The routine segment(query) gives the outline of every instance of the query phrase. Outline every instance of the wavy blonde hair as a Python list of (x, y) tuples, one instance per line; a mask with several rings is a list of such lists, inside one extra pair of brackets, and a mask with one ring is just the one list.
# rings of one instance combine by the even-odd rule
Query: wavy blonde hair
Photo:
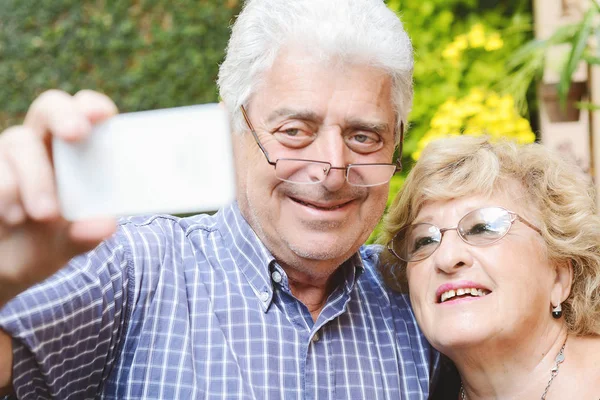
[[(378, 242), (386, 245), (398, 230), (414, 221), (425, 202), (450, 199), (477, 194), (488, 196), (496, 192), (514, 189), (515, 183), (520, 184), (527, 203), (539, 222), (550, 262), (559, 265), (569, 262), (573, 268), (573, 281), (569, 297), (563, 304), (563, 313), (570, 332), (581, 335), (600, 335), (600, 217), (596, 213), (595, 193), (592, 184), (579, 168), (540, 144), (519, 146), (510, 142), (491, 143), (488, 137), (457, 136), (433, 142), (426, 148), (410, 173), (384, 219), (384, 226)], [(381, 269), (386, 282), (397, 290), (407, 292), (406, 263), (399, 260), (386, 250), (381, 257)]]

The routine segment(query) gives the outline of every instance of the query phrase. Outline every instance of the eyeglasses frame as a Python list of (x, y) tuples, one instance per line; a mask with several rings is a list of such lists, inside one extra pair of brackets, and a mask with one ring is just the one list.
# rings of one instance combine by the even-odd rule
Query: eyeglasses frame
[[(275, 162), (271, 161), (267, 151), (261, 143), (245, 108), (242, 104), (240, 108), (245, 121), (253, 136), (257, 144), (264, 155), (268, 163), (276, 169), (277, 163), (279, 160), (300, 161), (317, 163), (330, 166), (328, 168), (323, 170), (326, 177), (331, 170), (345, 170), (345, 179), (350, 185), (366, 187), (379, 186), (388, 183), (393, 175), (401, 171), (402, 166), (394, 163), (358, 163), (348, 164), (344, 167), (334, 167), (330, 162), (324, 161), (307, 159), (285, 158), (276, 159)], [(388, 181), (373, 185), (355, 185), (348, 180), (348, 172), (351, 167), (356, 166), (376, 166), (378, 165), (387, 165), (396, 167), (389, 180)], [(400, 146), (403, 141), (403, 123), (401, 126), (401, 137)], [(303, 184), (298, 182), (293, 182), (297, 184)], [(402, 147), (400, 147), (401, 152)]]
[[(482, 207), (470, 211), (463, 216), (458, 222), (456, 226), (447, 228), (442, 228), (430, 223), (421, 223), (405, 225), (400, 229), (398, 231), (387, 244), (387, 249), (398, 259), (405, 262), (416, 262), (424, 260), (433, 255), (435, 252), (441, 245), (444, 233), (451, 230), (456, 230), (459, 237), (466, 244), (477, 247), (484, 247), (498, 242), (504, 238), (512, 228), (513, 224), (518, 220), (541, 235), (543, 235), (540, 229), (516, 213), (499, 206), (489, 206), (487, 207)], [(495, 208), (503, 210), (509, 214), (510, 218), (510, 226), (502, 236), (494, 240), (481, 245), (470, 243), (460, 234), (458, 227), (463, 219), (471, 213), (486, 208)], [(410, 260), (410, 261), (402, 259), (394, 250), (392, 246), (394, 239), (400, 231), (413, 225), (428, 225), (437, 228), (440, 233), (440, 240), (435, 249), (428, 255), (422, 258)]]

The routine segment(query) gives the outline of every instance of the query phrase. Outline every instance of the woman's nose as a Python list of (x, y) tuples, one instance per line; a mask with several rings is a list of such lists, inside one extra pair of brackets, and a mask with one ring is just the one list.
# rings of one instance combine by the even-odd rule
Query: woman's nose
[(443, 231), (441, 243), (432, 256), (434, 263), (436, 269), (447, 274), (451, 274), (457, 272), (463, 267), (470, 267), (473, 263), (472, 253), (468, 250), (470, 246), (462, 240), (455, 229)]

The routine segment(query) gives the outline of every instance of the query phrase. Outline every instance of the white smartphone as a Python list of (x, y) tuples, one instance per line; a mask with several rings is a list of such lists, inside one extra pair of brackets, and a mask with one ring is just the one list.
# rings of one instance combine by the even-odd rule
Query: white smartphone
[(235, 199), (235, 177), (230, 128), (227, 113), (224, 107), (218, 104), (206, 104), (166, 109), (120, 114), (96, 126), (89, 138), (82, 142), (68, 143), (59, 139), (53, 139), (53, 158), (59, 199), (63, 216), (70, 221), (99, 216), (121, 216), (158, 213), (183, 214), (215, 211)]

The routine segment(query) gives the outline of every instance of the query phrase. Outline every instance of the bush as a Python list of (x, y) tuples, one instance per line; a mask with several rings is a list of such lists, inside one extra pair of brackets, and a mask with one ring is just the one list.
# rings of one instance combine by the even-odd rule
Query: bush
[(73, 93), (84, 88), (102, 91), (114, 99), (121, 111), (126, 112), (217, 101), (216, 79), (219, 63), (222, 59), (229, 34), (229, 25), (241, 6), (239, 0), (180, 0), (176, 1), (156, 0), (121, 1), (117, 0), (92, 1), (69, 0), (1, 0), (0, 5), (0, 83), (0, 128), (20, 122), (30, 103), (41, 92), (50, 88), (58, 88)]
[[(450, 110), (455, 115), (464, 111), (448, 109), (452, 102), (465, 105), (474, 90), (484, 91), (494, 98), (494, 94), (501, 98), (512, 95), (497, 84), (506, 76), (506, 64), (511, 55), (532, 36), (530, 2), (526, 0), (508, 2), (497, 0), (388, 0), (388, 6), (399, 14), (412, 40), (415, 51), (415, 68), (414, 72), (415, 94), (413, 109), (410, 115), (410, 126), (403, 151), (403, 164), (409, 169), (424, 143), (419, 143), (428, 132), (433, 135), (441, 133), (435, 116)], [(534, 139), (529, 126), (518, 131), (492, 131), (488, 133)], [(445, 134), (463, 133), (467, 124), (449, 127)], [(523, 121), (516, 115), (510, 118), (522, 128)], [(439, 110), (445, 104), (445, 110)], [(521, 112), (527, 111), (522, 107)], [(493, 112), (493, 108), (486, 110)]]

